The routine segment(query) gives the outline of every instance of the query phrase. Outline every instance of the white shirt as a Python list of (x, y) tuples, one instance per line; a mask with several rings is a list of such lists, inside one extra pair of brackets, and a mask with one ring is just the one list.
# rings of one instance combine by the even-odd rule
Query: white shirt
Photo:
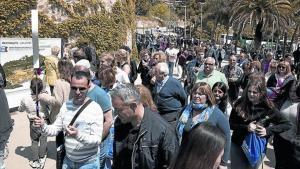
[(175, 48), (169, 49), (171, 48), (167, 48), (166, 50), (166, 54), (167, 54), (169, 58), (169, 62), (171, 62), (175, 63), (177, 59), (177, 55), (179, 52), (179, 50)]
[(116, 79), (116, 83), (120, 83), (125, 84), (126, 83), (130, 83), (129, 77), (127, 73), (126, 72), (119, 68), (117, 68)]

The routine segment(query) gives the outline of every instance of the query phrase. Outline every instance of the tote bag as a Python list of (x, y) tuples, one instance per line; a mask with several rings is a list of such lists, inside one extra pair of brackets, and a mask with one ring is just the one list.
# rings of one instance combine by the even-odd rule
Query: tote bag
[(266, 138), (262, 138), (258, 136), (253, 132), (252, 132), (248, 134), (244, 140), (241, 147), (247, 158), (251, 166), (254, 166), (259, 162), (266, 150), (266, 146), (267, 142)]

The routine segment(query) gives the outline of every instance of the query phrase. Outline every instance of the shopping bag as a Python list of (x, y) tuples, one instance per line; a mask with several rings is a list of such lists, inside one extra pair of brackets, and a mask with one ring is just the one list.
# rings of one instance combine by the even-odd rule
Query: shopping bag
[(263, 138), (256, 135), (256, 133), (252, 132), (245, 137), (241, 147), (247, 158), (251, 166), (254, 166), (259, 162), (266, 150), (266, 146), (267, 142), (266, 138)]

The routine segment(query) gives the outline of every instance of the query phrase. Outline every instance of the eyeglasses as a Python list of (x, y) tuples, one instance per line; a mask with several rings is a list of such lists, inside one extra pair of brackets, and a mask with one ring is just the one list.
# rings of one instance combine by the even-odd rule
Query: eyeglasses
[(88, 89), (84, 87), (71, 87), (71, 90), (75, 91), (79, 90), (81, 93), (86, 91)]
[(204, 63), (204, 65), (213, 66), (215, 64), (211, 63)]
[(193, 96), (197, 96), (201, 98), (206, 96), (206, 95), (201, 93), (195, 92), (197, 93), (193, 93)]

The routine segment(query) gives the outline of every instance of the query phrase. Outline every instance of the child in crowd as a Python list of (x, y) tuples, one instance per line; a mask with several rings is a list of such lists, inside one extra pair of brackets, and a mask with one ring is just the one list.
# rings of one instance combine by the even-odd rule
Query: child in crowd
[[(30, 123), (30, 128), (31, 148), (32, 152), (31, 159), (28, 164), (33, 168), (43, 168), (46, 159), (47, 151), (47, 136), (41, 133), (41, 129), (34, 126), (33, 123), (34, 118), (37, 116), (37, 112), (39, 112), (39, 116), (44, 118), (46, 122), (49, 116), (48, 110), (46, 105), (44, 102), (40, 101), (36, 97), (39, 94), (43, 92), (43, 83), (41, 79), (37, 78), (33, 78), (30, 83), (31, 95), (29, 95), (23, 98), (22, 99), (20, 104), (19, 111), (22, 112), (26, 111), (28, 119), (29, 119)], [(38, 100), (38, 104), (37, 105), (37, 100)]]

